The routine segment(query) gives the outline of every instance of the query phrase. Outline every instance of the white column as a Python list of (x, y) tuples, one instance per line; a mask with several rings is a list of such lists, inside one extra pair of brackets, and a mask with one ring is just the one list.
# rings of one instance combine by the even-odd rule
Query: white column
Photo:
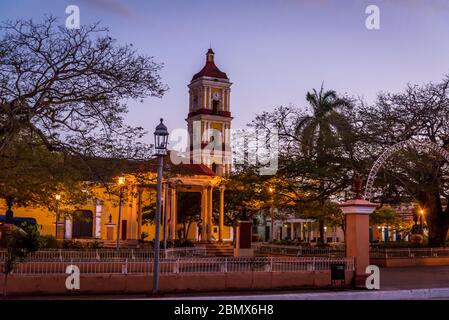
[(65, 222), (65, 238), (66, 240), (70, 240), (72, 237), (72, 222), (70, 217), (66, 217)]
[(332, 235), (332, 241), (335, 242), (337, 241), (337, 233), (336, 235), (337, 231), (337, 226), (333, 226)]
[(211, 241), (212, 239), (213, 224), (212, 213), (212, 206), (213, 188), (211, 187), (210, 186), (207, 190), (207, 210), (208, 232), (208, 240)]
[(208, 89), (208, 99), (207, 103), (209, 107), (209, 109), (212, 109), (212, 91), (211, 87), (207, 87)]
[(227, 111), (230, 111), (230, 91), (228, 88), (227, 93)]
[(101, 224), (102, 208), (102, 204), (100, 200), (96, 200), (95, 213), (95, 238), (97, 239), (101, 239)]
[(203, 188), (202, 192), (201, 193), (201, 211), (202, 227), (201, 240), (206, 242), (207, 238), (207, 192), (207, 188)]
[(224, 188), (220, 188), (219, 208), (219, 241), (221, 242), (223, 241), (224, 223)]
[(203, 91), (203, 108), (206, 108), (207, 110), (207, 88), (204, 88)]
[(225, 90), (223, 89), (221, 89), (221, 108), (224, 112), (225, 110)]

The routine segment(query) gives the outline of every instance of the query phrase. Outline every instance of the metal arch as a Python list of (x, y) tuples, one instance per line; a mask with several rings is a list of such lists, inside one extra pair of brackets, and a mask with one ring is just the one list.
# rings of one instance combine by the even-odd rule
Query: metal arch
[(443, 148), (432, 142), (423, 142), (411, 140), (407, 140), (396, 144), (390, 147), (382, 153), (380, 157), (376, 160), (371, 169), (368, 177), (365, 189), (364, 199), (370, 200), (372, 196), (372, 192), (373, 184), (379, 170), (384, 164), (387, 159), (392, 155), (398, 151), (407, 148), (407, 147), (414, 148), (418, 151), (422, 151), (426, 150), (430, 152), (435, 152), (442, 156), (445, 160), (449, 162), (449, 152)]

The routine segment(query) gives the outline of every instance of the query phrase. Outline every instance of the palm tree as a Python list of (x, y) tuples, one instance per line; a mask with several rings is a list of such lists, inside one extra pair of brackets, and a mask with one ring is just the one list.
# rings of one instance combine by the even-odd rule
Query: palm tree
[(314, 88), (312, 92), (307, 92), (306, 98), (313, 110), (313, 115), (304, 117), (298, 121), (295, 129), (297, 135), (300, 139), (302, 152), (305, 157), (312, 157), (316, 156), (318, 162), (325, 153), (326, 149), (331, 150), (331, 147), (335, 146), (338, 138), (348, 133), (350, 126), (347, 120), (340, 112), (345, 109), (350, 109), (351, 105), (350, 101), (344, 98), (340, 98), (335, 91), (331, 90), (325, 91), (322, 85), (318, 93)]
[[(313, 114), (299, 119), (295, 129), (296, 136), (300, 139), (300, 145), (303, 156), (311, 160), (319, 168), (326, 165), (326, 161), (329, 159), (329, 155), (333, 158), (339, 143), (339, 139), (351, 133), (351, 127), (345, 116), (340, 112), (346, 109), (350, 109), (351, 105), (350, 101), (344, 98), (340, 98), (334, 90), (324, 91), (323, 84), (319, 92), (314, 89), (306, 94), (306, 98), (313, 110)], [(324, 218), (321, 213), (318, 218), (320, 233), (320, 241), (324, 243)], [(324, 211), (324, 207), (327, 199), (321, 199), (321, 211)], [(323, 181), (318, 188), (323, 189)], [(330, 150), (332, 154), (328, 154)]]

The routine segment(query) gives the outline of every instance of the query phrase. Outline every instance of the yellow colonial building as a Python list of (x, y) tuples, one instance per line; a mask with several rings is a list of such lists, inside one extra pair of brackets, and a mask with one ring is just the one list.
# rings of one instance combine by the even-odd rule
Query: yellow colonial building
[[(173, 170), (163, 179), (162, 220), (166, 224), (167, 239), (179, 239), (185, 230), (186, 224), (183, 218), (183, 210), (182, 195), (187, 193), (194, 194), (198, 200), (201, 219), (190, 224), (185, 238), (200, 241), (232, 241), (232, 228), (224, 226), (224, 190), (220, 185), (223, 176), (229, 173), (231, 169), (230, 131), (232, 119), (230, 109), (230, 91), (231, 83), (225, 73), (219, 70), (215, 64), (213, 49), (208, 49), (206, 56), (206, 62), (201, 71), (194, 75), (189, 85), (189, 106), (186, 121), (190, 139), (189, 163), (172, 164), (170, 152), (164, 159), (164, 164), (169, 164)], [(95, 239), (112, 244), (116, 241), (118, 234), (121, 240), (131, 243), (136, 242), (145, 234), (147, 240), (153, 240), (155, 233), (154, 223), (143, 224), (143, 212), (149, 205), (154, 204), (156, 173), (155, 159), (139, 165), (144, 168), (145, 184), (132, 173), (124, 175), (124, 183), (120, 187), (123, 201), (120, 207), (119, 195), (109, 193), (100, 188), (95, 192), (95, 197), (77, 208), (72, 208), (70, 214), (60, 215), (57, 238), (62, 239)], [(50, 212), (47, 208), (33, 207), (13, 208), (15, 221), (35, 221), (44, 235), (56, 235), (56, 212)], [(213, 199), (216, 199), (218, 215), (213, 216)], [(3, 203), (0, 207), (0, 212), (6, 212), (6, 207)], [(161, 238), (165, 228), (161, 227)]]

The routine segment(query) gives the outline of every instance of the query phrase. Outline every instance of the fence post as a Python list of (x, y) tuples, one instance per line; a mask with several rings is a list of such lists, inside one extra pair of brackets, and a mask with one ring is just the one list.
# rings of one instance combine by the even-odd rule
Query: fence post
[(410, 259), (411, 257), (411, 250), (412, 249), (408, 248), (408, 255)]
[(125, 265), (122, 265), (122, 274), (127, 274), (128, 272), (128, 258), (126, 258), (125, 263)]
[(316, 257), (314, 256), (313, 258), (312, 271), (316, 271)]
[(270, 257), (270, 272), (273, 272), (273, 257)]
[(60, 261), (63, 261), (62, 253), (62, 249), (59, 249), (59, 257)]

